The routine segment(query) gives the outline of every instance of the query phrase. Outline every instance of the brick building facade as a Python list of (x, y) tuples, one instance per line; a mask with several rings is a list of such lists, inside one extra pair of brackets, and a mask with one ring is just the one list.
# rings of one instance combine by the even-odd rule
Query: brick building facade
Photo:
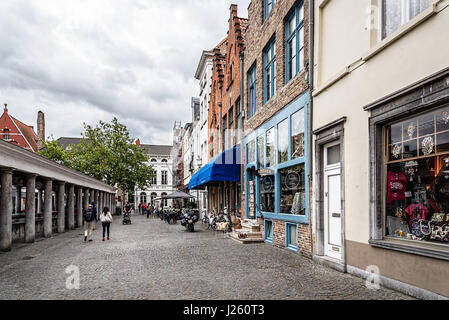
[(310, 103), (308, 76), (308, 33), (308, 1), (294, 0), (276, 1), (272, 7), (266, 9), (264, 0), (252, 0), (248, 8), (249, 24), (246, 33), (246, 48), (244, 54), (243, 86), (244, 96), (243, 103), (245, 111), (243, 150), (245, 172), (243, 180), (245, 191), (242, 195), (245, 202), (247, 220), (257, 218), (264, 232), (265, 241), (281, 248), (287, 248), (311, 257), (312, 251), (310, 213), (310, 176), (308, 144), (309, 131), (308, 124), (308, 110)]
[(34, 127), (25, 124), (8, 113), (8, 109), (5, 103), (3, 114), (0, 118), (0, 139), (4, 140), (11, 143), (15, 144), (25, 149), (33, 152), (37, 152), (42, 146), (42, 142), (45, 138), (45, 128), (44, 115), (40, 110), (38, 114), (37, 126), (38, 130), (38, 135), (34, 131)]
[[(237, 130), (242, 123), (241, 100), (241, 55), (245, 47), (245, 34), (248, 23), (248, 19), (238, 17), (238, 6), (233, 4), (230, 9), (229, 27), (227, 37), (213, 49), (213, 62), (211, 92), (208, 123), (209, 125), (209, 161), (225, 150), (233, 147), (239, 142), (238, 137)], [(223, 182), (218, 186), (208, 187), (210, 208), (221, 211), (226, 207), (232, 212), (238, 212), (239, 215), (243, 214), (239, 196), (240, 183), (228, 182)]]

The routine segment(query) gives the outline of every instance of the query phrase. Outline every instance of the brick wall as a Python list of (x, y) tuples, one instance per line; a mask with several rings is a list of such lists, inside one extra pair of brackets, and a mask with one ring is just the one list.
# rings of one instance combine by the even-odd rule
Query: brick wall
[[(309, 225), (303, 224), (297, 224), (298, 240), (298, 253), (308, 257), (312, 257), (312, 252), (311, 227), (309, 223)], [(284, 249), (286, 248), (286, 222), (281, 220), (271, 219), (273, 222), (273, 245), (279, 248)], [(261, 230), (265, 236), (265, 224), (263, 220), (259, 218), (258, 221), (261, 226)]]
[(218, 153), (218, 142), (217, 131), (219, 127), (221, 113), (220, 112), (219, 103), (221, 103), (222, 99), (224, 76), (226, 45), (227, 38), (224, 38), (213, 50), (214, 55), (213, 60), (213, 64), (211, 86), (211, 92), (209, 104), (208, 121), (208, 137), (209, 161), (213, 159)]
[[(230, 110), (233, 110), (232, 118), (233, 122), (232, 129), (237, 129), (237, 119), (236, 104), (239, 99), (240, 101), (241, 80), (240, 53), (244, 50), (245, 42), (245, 32), (247, 27), (248, 21), (247, 19), (239, 18), (237, 15), (238, 10), (237, 5), (231, 5), (230, 10), (229, 26), (227, 39), (226, 54), (226, 60), (224, 72), (225, 76), (223, 86), (223, 96), (222, 119), (227, 121), (226, 127), (230, 129), (231, 117)], [(237, 142), (234, 135), (230, 144), (233, 145)], [(223, 130), (220, 134), (224, 135)], [(223, 144), (223, 149), (226, 149)]]
[[(244, 93), (243, 105), (248, 115), (247, 73), (251, 66), (256, 62), (256, 100), (257, 110), (254, 116), (249, 119), (245, 119), (245, 136), (258, 127), (308, 89), (308, 83), (306, 78), (308, 70), (308, 38), (309, 33), (308, 26), (308, 0), (304, 0), (304, 50), (305, 68), (285, 85), (285, 19), (290, 12), (297, 1), (293, 0), (289, 0), (277, 1), (273, 9), (265, 21), (263, 21), (263, 0), (252, 0), (248, 8), (249, 25), (246, 31), (244, 66)], [(263, 91), (263, 50), (274, 34), (275, 35), (276, 51), (276, 80), (275, 96), (264, 105)]]

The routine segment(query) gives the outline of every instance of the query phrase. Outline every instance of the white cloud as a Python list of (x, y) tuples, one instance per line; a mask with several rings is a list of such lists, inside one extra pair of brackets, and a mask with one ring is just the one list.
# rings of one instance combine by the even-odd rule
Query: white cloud
[(45, 111), (47, 135), (52, 134), (56, 137), (79, 135), (83, 130), (83, 122), (93, 124), (101, 120), (109, 121), (114, 116), (129, 127), (134, 137), (139, 137), (142, 142), (170, 144), (173, 121), (190, 122), (190, 97), (198, 95), (198, 85), (194, 75), (202, 51), (211, 49), (226, 36), (230, 3), (239, 4), (239, 15), (245, 17), (250, 0), (125, 0), (1, 0), (0, 5), (0, 103), (8, 103), (10, 112), (18, 119), (35, 126), (37, 111)]

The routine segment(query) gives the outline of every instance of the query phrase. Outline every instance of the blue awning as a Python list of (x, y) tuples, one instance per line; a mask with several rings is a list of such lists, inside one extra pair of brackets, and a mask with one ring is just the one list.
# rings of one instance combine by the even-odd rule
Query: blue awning
[(236, 146), (225, 151), (218, 156), (211, 162), (206, 165), (193, 175), (189, 183), (189, 189), (203, 188), (208, 185), (212, 185), (222, 181), (237, 182), (240, 180), (241, 170), (241, 160), (240, 147)]

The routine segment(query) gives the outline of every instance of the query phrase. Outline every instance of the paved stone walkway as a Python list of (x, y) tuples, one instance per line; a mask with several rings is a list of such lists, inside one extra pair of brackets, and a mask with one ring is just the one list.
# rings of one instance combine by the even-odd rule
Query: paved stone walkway
[[(188, 234), (180, 224), (169, 225), (158, 219), (147, 219), (142, 216), (132, 216), (133, 225), (123, 226), (118, 216), (111, 227), (111, 241), (101, 242), (101, 224), (94, 233), (94, 242), (84, 243), (81, 229), (58, 235), (50, 239), (40, 240), (31, 245), (16, 245), (13, 251), (0, 254), (0, 299), (189, 299), (334, 299), (410, 299), (405, 295), (383, 288), (377, 291), (367, 289), (362, 279), (324, 267), (296, 254), (265, 244), (242, 245), (215, 232), (206, 230), (199, 221), (196, 225), (196, 232)], [(80, 271), (80, 290), (66, 290), (66, 268), (71, 265), (78, 266)]]

